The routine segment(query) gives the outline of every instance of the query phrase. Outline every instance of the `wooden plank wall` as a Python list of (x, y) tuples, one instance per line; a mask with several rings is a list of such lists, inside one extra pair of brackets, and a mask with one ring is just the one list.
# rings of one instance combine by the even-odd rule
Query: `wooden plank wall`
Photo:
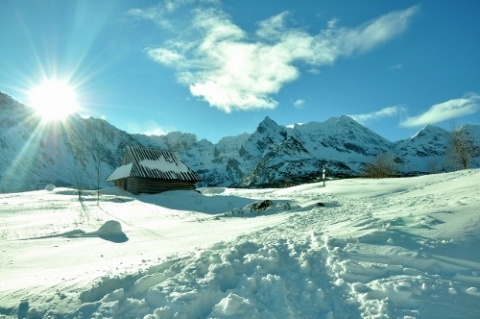
[(145, 193), (157, 193), (170, 190), (188, 190), (195, 189), (194, 183), (190, 181), (183, 181), (173, 180), (175, 181), (153, 179), (134, 177), (129, 177), (127, 180), (126, 190), (134, 194)]

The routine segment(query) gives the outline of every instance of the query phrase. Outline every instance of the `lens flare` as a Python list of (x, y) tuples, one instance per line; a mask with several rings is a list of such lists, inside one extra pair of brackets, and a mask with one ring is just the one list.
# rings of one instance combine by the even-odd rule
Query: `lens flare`
[(29, 104), (42, 119), (47, 121), (56, 120), (63, 120), (69, 115), (77, 111), (78, 109), (78, 103), (76, 93), (73, 87), (67, 81), (53, 80), (47, 80), (29, 91)]

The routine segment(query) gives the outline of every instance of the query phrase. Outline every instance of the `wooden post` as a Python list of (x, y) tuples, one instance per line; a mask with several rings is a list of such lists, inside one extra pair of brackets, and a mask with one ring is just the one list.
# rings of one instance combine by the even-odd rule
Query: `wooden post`
[(327, 186), (326, 185), (325, 182), (326, 184), (326, 172), (325, 165), (323, 165), (322, 172), (323, 187)]

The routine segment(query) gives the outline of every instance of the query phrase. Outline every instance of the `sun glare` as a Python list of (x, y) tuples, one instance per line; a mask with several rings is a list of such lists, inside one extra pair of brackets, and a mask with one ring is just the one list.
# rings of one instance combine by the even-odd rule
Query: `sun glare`
[(29, 99), (30, 105), (43, 120), (61, 120), (78, 110), (78, 104), (76, 94), (74, 88), (66, 82), (57, 80), (48, 80), (30, 90), (29, 95)]

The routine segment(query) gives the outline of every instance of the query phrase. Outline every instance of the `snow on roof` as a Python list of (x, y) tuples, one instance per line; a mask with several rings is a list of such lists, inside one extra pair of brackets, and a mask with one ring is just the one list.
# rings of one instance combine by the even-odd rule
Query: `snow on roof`
[(129, 176), (133, 165), (133, 163), (128, 163), (130, 164), (123, 165), (117, 168), (106, 180), (108, 182), (114, 181), (120, 179), (125, 178)]
[(186, 171), (188, 171), (188, 168), (184, 163), (180, 162), (170, 162), (166, 160), (164, 159), (166, 158), (160, 158), (156, 160), (142, 160), (139, 164), (144, 167), (151, 169), (155, 169), (163, 171), (171, 171), (176, 173), (180, 173)]
[(136, 147), (128, 147), (123, 159), (129, 158), (132, 159), (130, 163), (119, 167), (111, 174), (107, 181), (112, 181), (132, 176), (146, 178), (151, 178), (167, 180), (201, 181), (201, 179), (198, 175), (186, 166), (181, 160), (179, 155), (175, 152), (150, 148)]

